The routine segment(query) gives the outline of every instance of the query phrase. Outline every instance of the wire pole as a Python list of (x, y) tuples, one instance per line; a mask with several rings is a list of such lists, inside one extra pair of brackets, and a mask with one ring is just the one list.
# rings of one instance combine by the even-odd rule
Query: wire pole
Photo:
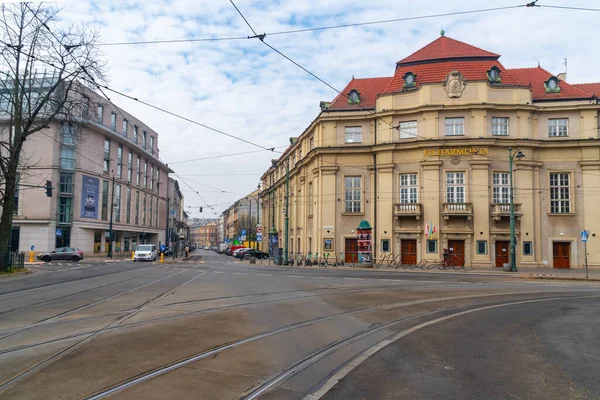
[(114, 200), (115, 180), (114, 173), (112, 179), (111, 201), (110, 217), (109, 230), (109, 237), (108, 254), (108, 258), (109, 256), (112, 260), (112, 253), (113, 231), (113, 216)]

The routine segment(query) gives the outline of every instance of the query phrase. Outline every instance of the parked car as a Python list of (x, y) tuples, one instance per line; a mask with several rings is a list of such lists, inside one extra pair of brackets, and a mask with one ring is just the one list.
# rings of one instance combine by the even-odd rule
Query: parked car
[(144, 244), (142, 245), (138, 245), (134, 253), (134, 262), (139, 261), (156, 261), (157, 257), (157, 246), (150, 244)]
[(243, 258), (243, 256), (240, 256), (240, 253), (246, 250), (249, 250), (249, 248), (240, 247), (242, 248), (238, 248), (232, 252), (232, 255), (237, 258)]
[(234, 255), (234, 253), (236, 250), (246, 248), (243, 246), (232, 246), (229, 250), (231, 251), (227, 254), (230, 255)]
[(172, 256), (173, 254), (173, 249), (169, 247), (170, 248), (167, 248), (165, 252), (164, 251), (165, 256)]
[(251, 249), (244, 252), (244, 259), (248, 259), (251, 255), (258, 259), (267, 259), (269, 258), (269, 254), (255, 249)]
[(37, 255), (37, 259), (42, 261), (49, 262), (53, 260), (69, 260), (74, 262), (78, 262), (84, 258), (84, 255), (82, 251), (76, 248), (62, 247), (49, 252), (41, 253)]

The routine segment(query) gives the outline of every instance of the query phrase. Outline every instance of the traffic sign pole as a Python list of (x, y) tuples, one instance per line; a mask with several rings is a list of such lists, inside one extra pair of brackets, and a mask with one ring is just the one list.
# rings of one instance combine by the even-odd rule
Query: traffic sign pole
[(587, 243), (589, 236), (589, 231), (585, 230), (581, 230), (581, 240), (583, 241), (584, 245), (585, 260), (586, 274), (586, 280), (590, 279), (589, 278), (588, 264), (587, 249)]

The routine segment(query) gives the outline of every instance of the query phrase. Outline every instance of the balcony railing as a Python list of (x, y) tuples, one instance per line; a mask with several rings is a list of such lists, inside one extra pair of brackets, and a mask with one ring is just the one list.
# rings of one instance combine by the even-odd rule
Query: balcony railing
[(409, 216), (413, 216), (417, 219), (421, 219), (420, 218), (422, 214), (421, 207), (421, 203), (399, 203), (395, 205), (394, 215), (397, 217)]
[(465, 216), (470, 218), (473, 214), (473, 210), (472, 203), (460, 202), (455, 203), (443, 203), (443, 215), (445, 219), (447, 219), (452, 216)]
[[(494, 220), (499, 221), (503, 217), (510, 217), (510, 203), (492, 203), (491, 206), (491, 213)], [(521, 208), (521, 203), (514, 203), (515, 213), (515, 217), (522, 217)]]

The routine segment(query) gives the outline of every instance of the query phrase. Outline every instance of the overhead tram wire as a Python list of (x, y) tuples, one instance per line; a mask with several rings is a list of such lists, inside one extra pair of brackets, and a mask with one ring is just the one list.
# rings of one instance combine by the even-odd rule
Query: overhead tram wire
[(176, 177), (191, 190), (198, 196), (207, 207), (213, 211), (215, 211), (212, 206), (208, 204), (204, 198), (200, 195), (199, 191), (198, 191), (193, 188), (184, 180), (178, 175), (175, 173), (172, 174)]
[[(271, 151), (270, 149), (268, 150), (255, 150), (244, 152), (225, 154), (215, 156), (193, 159), (170, 162), (168, 165), (185, 163), (199, 161), (216, 159), (233, 156), (249, 154), (253, 153), (257, 153), (265, 151)], [(287, 147), (287, 145), (283, 146), (277, 146), (272, 149), (275, 149), (285, 147)]]

